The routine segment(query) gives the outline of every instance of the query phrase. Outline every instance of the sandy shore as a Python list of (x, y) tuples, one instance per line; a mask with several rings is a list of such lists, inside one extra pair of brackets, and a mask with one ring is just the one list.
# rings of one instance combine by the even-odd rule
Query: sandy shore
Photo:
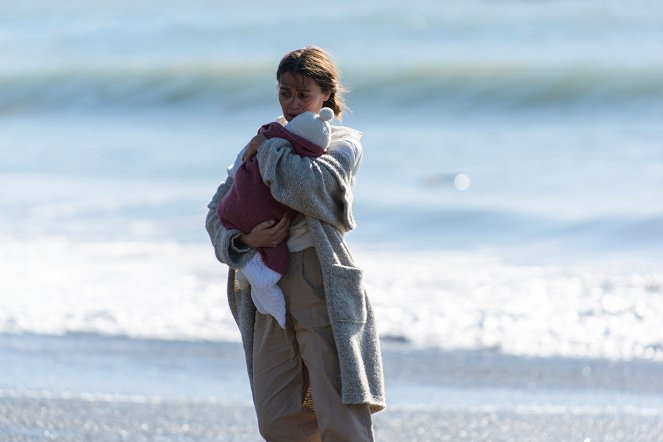
[[(70, 441), (258, 441), (257, 430), (251, 405), (207, 400), (164, 400), (132, 397), (116, 398), (86, 396), (70, 397), (5, 395), (0, 398), (0, 439), (4, 441), (40, 441), (47, 440)], [(408, 408), (396, 406), (383, 413), (376, 415), (374, 423), (376, 439), (380, 441), (632, 441), (658, 441), (663, 433), (663, 420), (660, 415), (645, 416), (621, 413), (597, 414), (591, 412), (565, 413), (550, 411), (482, 411)]]
[[(0, 437), (0, 441), (259, 441), (239, 345), (230, 343), (176, 342), (79, 335), (52, 337), (33, 335), (0, 335)], [(384, 354), (388, 409), (374, 417), (375, 435), (381, 441), (659, 441), (663, 432), (663, 390), (662, 363), (646, 361), (618, 361), (517, 357), (490, 351), (469, 352), (414, 349), (403, 343), (385, 341)]]

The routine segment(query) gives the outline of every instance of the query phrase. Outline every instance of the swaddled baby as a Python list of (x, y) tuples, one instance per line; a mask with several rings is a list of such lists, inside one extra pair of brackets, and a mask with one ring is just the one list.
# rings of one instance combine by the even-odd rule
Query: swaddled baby
[[(240, 164), (236, 164), (229, 172), (234, 180), (232, 186), (218, 207), (217, 212), (221, 221), (226, 228), (240, 230), (246, 235), (258, 224), (268, 220), (279, 221), (286, 212), (296, 212), (273, 198), (269, 188), (261, 179), (256, 154)], [(285, 298), (278, 284), (281, 277), (287, 270), (288, 252), (287, 238), (274, 248), (262, 247), (240, 270), (251, 286), (251, 294), (253, 302), (260, 313), (272, 315), (283, 329), (285, 326)], [(331, 108), (322, 108), (319, 115), (309, 111), (298, 115), (284, 126), (276, 122), (263, 125), (258, 132), (268, 138), (261, 148), (270, 148), (270, 144), (288, 142), (299, 156), (316, 157), (325, 154), (331, 140), (331, 128), (330, 121), (335, 116)]]

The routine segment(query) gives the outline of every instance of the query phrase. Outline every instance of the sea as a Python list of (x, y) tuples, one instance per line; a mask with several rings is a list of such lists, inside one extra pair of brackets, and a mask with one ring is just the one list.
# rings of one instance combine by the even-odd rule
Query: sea
[(548, 359), (581, 358), (602, 361), (663, 363), (663, 2), (652, 0), (545, 0), (425, 0), (309, 2), (130, 0), (85, 0), (4, 2), (0, 14), (0, 337), (65, 346), (72, 339), (118, 338), (124, 342), (166, 341), (178, 343), (236, 345), (240, 337), (225, 300), (226, 267), (215, 259), (205, 227), (206, 206), (238, 152), (261, 125), (280, 116), (274, 70), (287, 51), (313, 44), (327, 49), (335, 59), (348, 92), (343, 123), (363, 132), (364, 156), (355, 191), (354, 210), (359, 227), (346, 237), (364, 275), (383, 343), (430, 352), (486, 352), (503, 357)]

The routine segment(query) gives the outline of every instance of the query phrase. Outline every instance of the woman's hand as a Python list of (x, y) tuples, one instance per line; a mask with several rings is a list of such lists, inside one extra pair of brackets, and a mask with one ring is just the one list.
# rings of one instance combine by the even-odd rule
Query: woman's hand
[(248, 144), (242, 157), (242, 160), (245, 161), (251, 157), (256, 154), (262, 145), (267, 139), (263, 134), (257, 134), (250, 140)]
[(256, 225), (248, 234), (243, 234), (239, 236), (239, 240), (244, 244), (252, 248), (271, 247), (275, 247), (283, 241), (287, 237), (289, 228), (290, 218), (289, 213), (285, 213), (276, 225), (273, 220), (269, 220)]

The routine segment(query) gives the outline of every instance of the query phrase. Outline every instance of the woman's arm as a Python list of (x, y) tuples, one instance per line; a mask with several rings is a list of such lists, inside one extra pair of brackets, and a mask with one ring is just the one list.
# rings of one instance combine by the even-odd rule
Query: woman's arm
[(330, 149), (329, 153), (316, 158), (302, 157), (296, 154), (288, 142), (277, 137), (265, 142), (258, 151), (258, 163), (263, 181), (268, 185), (275, 199), (297, 211), (331, 224), (344, 233), (355, 227), (352, 215), (352, 186), (354, 162), (342, 149)]
[(229, 175), (225, 182), (220, 185), (207, 207), (209, 210), (206, 219), (206, 228), (214, 249), (217, 259), (221, 262), (228, 265), (233, 268), (240, 268), (252, 257), (254, 250), (238, 240), (242, 233), (240, 230), (226, 229), (221, 222), (217, 213), (217, 208), (225, 195), (231, 188), (233, 180)]

